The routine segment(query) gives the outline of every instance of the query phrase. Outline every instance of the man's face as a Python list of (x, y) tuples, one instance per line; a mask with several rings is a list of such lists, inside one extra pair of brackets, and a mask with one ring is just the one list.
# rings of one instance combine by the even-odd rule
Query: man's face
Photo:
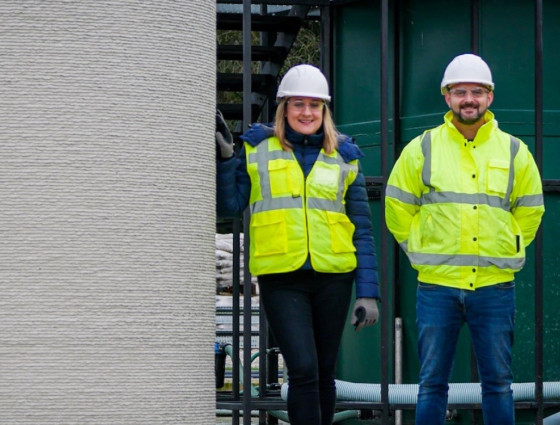
[(494, 94), (482, 85), (473, 83), (460, 83), (451, 87), (445, 95), (446, 102), (452, 111), (456, 120), (461, 123), (467, 125), (472, 125), (482, 120), (485, 113), (493, 101)]

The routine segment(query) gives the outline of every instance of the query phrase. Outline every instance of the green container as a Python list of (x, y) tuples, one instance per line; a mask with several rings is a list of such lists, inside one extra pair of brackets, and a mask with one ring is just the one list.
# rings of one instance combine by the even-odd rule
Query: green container
[[(441, 124), (447, 108), (439, 89), (445, 67), (454, 56), (471, 51), (471, 2), (442, 0), (389, 1), (389, 57), (393, 61), (395, 32), (399, 41), (400, 80), (394, 82), (392, 66), (388, 68), (389, 78), (389, 149), (384, 154), (392, 158), (394, 149), (398, 152), (414, 137), (424, 130)], [(334, 86), (335, 118), (340, 131), (353, 136), (365, 154), (362, 164), (365, 176), (381, 176), (380, 96), (380, 2), (365, 0), (350, 3), (334, 9)], [(534, 0), (479, 0), (478, 52), (490, 65), (496, 86), (494, 102), (491, 107), (502, 129), (522, 139), (534, 154), (535, 124), (535, 59)], [(515, 382), (535, 382), (535, 267), (542, 267), (544, 291), (543, 315), (544, 319), (544, 339), (543, 380), (560, 381), (560, 316), (556, 312), (560, 299), (560, 255), (556, 246), (560, 236), (560, 198), (557, 192), (548, 189), (545, 193), (546, 211), (542, 227), (544, 256), (536, 260), (533, 243), (528, 249), (526, 266), (516, 277), (516, 327), (513, 365)], [(560, 156), (560, 55), (557, 51), (556, 40), (560, 39), (560, 2), (544, 0), (543, 45), (543, 84), (544, 90), (542, 179), (560, 179), (560, 168), (557, 164)], [(393, 328), (395, 315), (403, 318), (403, 383), (417, 383), (419, 369), (416, 352), (415, 304), (417, 277), (403, 254), (389, 262), (397, 261), (399, 268), (399, 288), (392, 288), (394, 276), (390, 276), (390, 293), (382, 295), (390, 307), (389, 326)], [(380, 365), (380, 325), (358, 333), (347, 325), (340, 352), (337, 374), (339, 379), (352, 382), (380, 382), (382, 368), (388, 368), (393, 383), (393, 365)], [(465, 326), (459, 341), (452, 382), (471, 382), (471, 346), (468, 331)], [(394, 84), (399, 84), (401, 110), (400, 114), (401, 138), (395, 141), (392, 132), (392, 96)], [(380, 240), (382, 224), (381, 202), (374, 199), (371, 203), (376, 241)], [(534, 422), (534, 412), (518, 410), (516, 416), (518, 424)], [(454, 423), (472, 423), (471, 412), (461, 412), (461, 417)], [(407, 411), (403, 422), (413, 424), (413, 412)], [(393, 21), (398, 6), (398, 24)]]

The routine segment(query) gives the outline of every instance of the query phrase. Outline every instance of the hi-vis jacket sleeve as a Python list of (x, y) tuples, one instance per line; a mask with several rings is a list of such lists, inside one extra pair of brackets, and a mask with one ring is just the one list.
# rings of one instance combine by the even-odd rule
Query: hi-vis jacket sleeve
[(520, 227), (525, 245), (528, 246), (534, 239), (545, 210), (542, 189), (542, 181), (536, 164), (526, 145), (522, 143), (514, 162), (514, 168), (515, 172), (514, 185), (512, 192), (512, 214)]
[(391, 171), (386, 190), (385, 207), (385, 214), (387, 227), (400, 245), (408, 239), (412, 221), (414, 216), (418, 213), (420, 206), (420, 199), (423, 189), (422, 178), (421, 174), (424, 160), (420, 145), (421, 139), (420, 135), (406, 145)]

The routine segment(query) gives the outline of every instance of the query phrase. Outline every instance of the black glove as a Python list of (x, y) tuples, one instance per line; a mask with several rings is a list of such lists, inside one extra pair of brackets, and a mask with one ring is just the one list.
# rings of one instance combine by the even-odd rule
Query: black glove
[(351, 323), (355, 326), (355, 330), (358, 331), (367, 326), (373, 325), (377, 322), (379, 314), (377, 302), (377, 299), (373, 298), (358, 298), (355, 302), (351, 319)]
[(216, 143), (219, 149), (220, 155), (222, 159), (228, 159), (232, 157), (234, 150), (233, 141), (233, 137), (223, 116), (220, 110), (216, 110), (216, 133), (215, 135)]

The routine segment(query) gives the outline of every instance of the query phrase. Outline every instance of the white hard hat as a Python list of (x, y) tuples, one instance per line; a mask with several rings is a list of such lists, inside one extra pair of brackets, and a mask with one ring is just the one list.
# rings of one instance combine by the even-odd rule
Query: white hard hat
[(486, 86), (491, 90), (495, 89), (490, 69), (484, 60), (479, 56), (472, 54), (463, 54), (456, 57), (448, 64), (441, 82), (441, 91), (444, 95), (448, 86), (459, 83), (478, 83)]
[(300, 96), (305, 97), (317, 98), (330, 101), (329, 89), (327, 81), (322, 72), (317, 67), (310, 65), (304, 64), (292, 67), (285, 74), (280, 83), (277, 94), (277, 100), (286, 97)]

